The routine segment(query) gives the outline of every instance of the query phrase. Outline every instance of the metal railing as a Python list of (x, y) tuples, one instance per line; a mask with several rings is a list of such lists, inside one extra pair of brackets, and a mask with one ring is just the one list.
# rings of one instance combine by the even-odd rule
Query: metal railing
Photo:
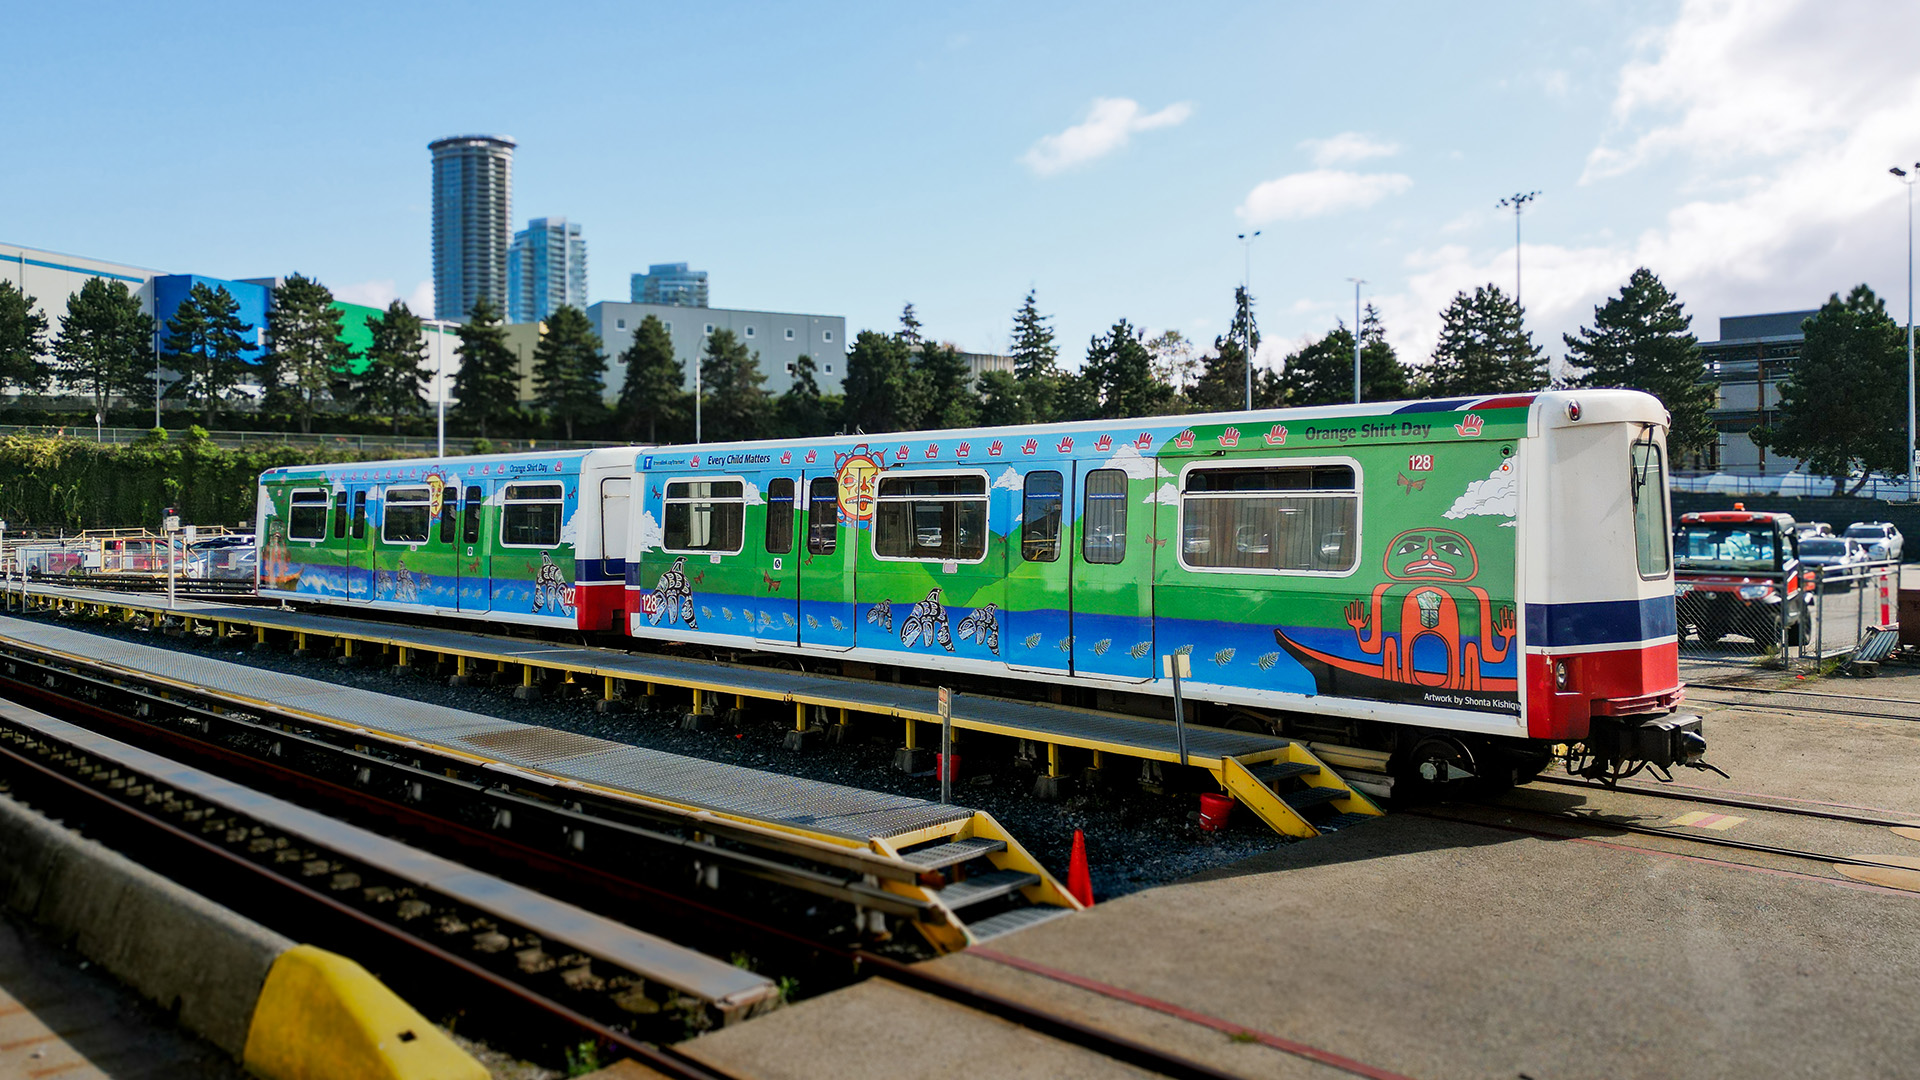
[[(1744, 475), (1724, 473), (1702, 473), (1692, 474), (1676, 471), (1669, 479), (1671, 491), (1678, 493), (1717, 494), (1721, 495), (1828, 498), (1834, 496), (1833, 478), (1797, 472), (1772, 475)], [(1856, 495), (1864, 499), (1877, 499), (1903, 503), (1909, 494), (1905, 478), (1870, 477), (1857, 493), (1851, 491), (1854, 480), (1850, 480), (1843, 493)]]
[[(403, 436), (314, 432), (309, 434), (275, 431), (209, 431), (208, 436), (215, 445), (227, 448), (246, 448), (268, 446), (324, 447), (359, 453), (374, 451), (396, 455), (432, 455), (437, 450), (436, 436)], [(628, 444), (616, 441), (570, 440), (539, 438), (490, 438), (486, 440), (496, 453), (536, 450), (581, 449)], [(0, 425), (0, 437), (13, 434), (60, 435), (96, 442), (96, 429), (85, 425)], [(149, 436), (150, 429), (118, 427), (99, 428), (97, 442), (125, 446)], [(469, 453), (477, 438), (448, 436), (448, 453)], [(185, 431), (169, 430), (170, 441), (185, 438)]]
[(1790, 668), (1798, 664), (1817, 664), (1850, 654), (1873, 627), (1897, 627), (1902, 566), (1896, 561), (1884, 560), (1837, 567), (1807, 567), (1795, 572), (1729, 572), (1718, 581), (1684, 581), (1676, 584), (1676, 609), (1680, 655), (1684, 660), (1724, 666)]

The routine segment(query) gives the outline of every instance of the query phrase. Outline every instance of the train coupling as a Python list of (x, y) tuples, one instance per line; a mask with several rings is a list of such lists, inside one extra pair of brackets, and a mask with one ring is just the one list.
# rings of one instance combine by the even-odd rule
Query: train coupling
[(1611, 783), (1651, 767), (1659, 774), (1669, 774), (1674, 767), (1695, 768), (1728, 775), (1704, 760), (1707, 746), (1701, 716), (1675, 713), (1661, 718), (1593, 716), (1585, 747), (1588, 755), (1576, 771), (1581, 775)]

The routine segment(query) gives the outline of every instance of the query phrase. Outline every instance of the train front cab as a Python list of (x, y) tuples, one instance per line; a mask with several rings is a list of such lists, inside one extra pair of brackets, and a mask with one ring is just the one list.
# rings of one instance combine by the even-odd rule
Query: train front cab
[(1682, 698), (1674, 600), (1665, 438), (1668, 416), (1655, 398), (1630, 390), (1543, 393), (1535, 401), (1522, 496), (1528, 506), (1521, 538), (1525, 601), (1523, 703), (1528, 737), (1540, 744), (1585, 744), (1583, 767), (1598, 775), (1623, 775), (1643, 761), (1662, 768), (1698, 764), (1705, 747), (1698, 718), (1674, 713)]

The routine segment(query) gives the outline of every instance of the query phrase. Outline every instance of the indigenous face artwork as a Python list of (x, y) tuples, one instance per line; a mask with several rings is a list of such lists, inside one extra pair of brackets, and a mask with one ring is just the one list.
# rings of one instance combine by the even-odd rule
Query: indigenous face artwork
[(879, 476), (885, 465), (878, 459), (885, 451), (875, 453), (865, 444), (861, 444), (848, 454), (835, 454), (835, 460), (840, 524), (850, 527), (860, 527), (871, 521)]

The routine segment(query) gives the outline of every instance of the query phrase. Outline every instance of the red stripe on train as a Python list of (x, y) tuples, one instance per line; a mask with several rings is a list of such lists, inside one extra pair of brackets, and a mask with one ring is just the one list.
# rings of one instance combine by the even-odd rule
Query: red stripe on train
[[(1530, 653), (1525, 656), (1528, 734), (1530, 738), (1563, 741), (1585, 739), (1593, 715), (1666, 714), (1678, 705), (1685, 689), (1679, 678), (1677, 641), (1608, 651), (1557, 655)], [(1565, 666), (1565, 690), (1557, 686), (1556, 665)]]

